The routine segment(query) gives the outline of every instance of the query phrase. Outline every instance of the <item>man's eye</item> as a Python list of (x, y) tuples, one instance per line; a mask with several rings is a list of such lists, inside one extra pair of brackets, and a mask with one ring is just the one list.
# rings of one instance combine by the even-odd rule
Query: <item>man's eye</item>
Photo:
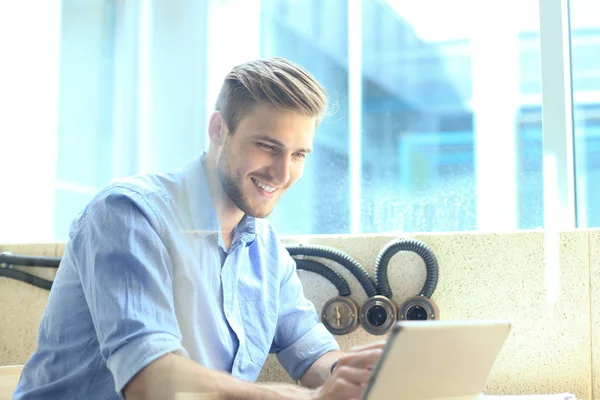
[(264, 143), (258, 143), (258, 146), (262, 148), (270, 151), (274, 151), (276, 149), (272, 146)]
[(304, 153), (295, 153), (294, 155), (299, 158), (304, 158), (302, 159), (306, 158), (306, 154)]

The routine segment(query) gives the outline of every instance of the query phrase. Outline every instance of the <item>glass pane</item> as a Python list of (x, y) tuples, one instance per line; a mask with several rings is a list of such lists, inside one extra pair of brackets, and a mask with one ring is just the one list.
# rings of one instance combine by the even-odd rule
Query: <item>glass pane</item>
[(600, 3), (596, 0), (570, 0), (572, 70), (573, 83), (575, 151), (576, 185), (578, 227), (600, 227), (600, 208), (596, 205), (600, 204), (600, 150)]
[[(304, 176), (282, 200), (270, 218), (283, 234), (332, 234), (407, 231), (413, 232), (535, 228), (543, 225), (540, 59), (538, 2), (533, 0), (490, 3), (473, 0), (459, 0), (449, 3), (436, 0), (327, 0), (215, 0), (208, 2), (104, 3), (64, 2), (61, 15), (60, 62), (57, 133), (53, 133), (52, 169), (44, 176), (21, 179), (27, 183), (48, 185), (48, 206), (54, 209), (55, 219), (43, 222), (43, 240), (66, 240), (67, 227), (83, 202), (114, 177), (147, 172), (173, 170), (206, 148), (206, 125), (223, 75), (235, 64), (260, 56), (284, 56), (304, 66), (326, 86), (337, 112), (323, 121), (315, 137), (315, 151), (309, 157)], [(597, 101), (587, 101), (599, 93), (596, 55), (598, 27), (579, 27), (574, 13), (574, 71), (578, 122), (578, 143), (585, 139), (585, 152), (577, 146), (579, 205), (588, 224), (599, 224), (600, 214), (589, 207), (600, 194), (592, 191), (595, 138), (599, 137)], [(231, 32), (229, 21), (234, 18), (244, 37)], [(593, 1), (573, 0), (574, 10), (578, 3), (594, 6)], [(590, 10), (580, 14), (593, 23)], [(352, 15), (348, 6), (360, 8)]]
[[(117, 8), (111, 3), (91, 2), (85, 5), (77, 5), (67, 2), (62, 9), (59, 93), (59, 120), (57, 136), (57, 180), (74, 183), (99, 189), (110, 180), (112, 171), (114, 134), (113, 123), (114, 91), (114, 63), (115, 41), (114, 26)], [(59, 203), (63, 197), (57, 193), (56, 212), (65, 206)]]
[[(278, 55), (288, 57), (309, 69), (322, 81), (337, 101), (339, 112), (317, 129), (315, 149), (308, 162), (304, 178), (284, 197), (271, 218), (283, 233), (349, 233), (353, 218), (359, 218), (361, 232), (410, 231), (414, 232), (533, 228), (543, 225), (541, 94), (538, 2), (513, 0), (494, 5), (471, 0), (453, 2), (396, 0), (362, 0), (361, 23), (348, 22), (348, 1), (262, 1), (261, 56)], [(356, 100), (361, 104), (361, 155), (349, 154), (350, 144), (349, 108)], [(351, 165), (358, 162), (360, 166), (360, 215), (351, 215)], [(349, 66), (362, 70), (361, 99), (349, 96)], [(359, 56), (350, 58), (348, 37), (358, 29), (362, 30)]]
[(54, 237), (43, 240), (68, 240), (68, 226), (85, 204), (105, 185), (115, 178), (143, 173), (172, 171), (201, 153), (206, 130), (202, 112), (205, 108), (207, 70), (205, 64), (207, 6), (205, 2), (184, 1), (150, 2), (63, 1), (61, 9), (59, 94), (58, 99), (58, 128), (56, 134), (56, 169), (52, 207), (54, 211)]
[(321, 234), (349, 232), (350, 222), (349, 138), (348, 133), (348, 5), (347, 0), (262, 0), (261, 5), (261, 57), (278, 56), (287, 58), (307, 68), (326, 88), (337, 111), (332, 117), (325, 119), (316, 132), (313, 152), (308, 156), (303, 177), (292, 187), (276, 207), (270, 218), (283, 234)]

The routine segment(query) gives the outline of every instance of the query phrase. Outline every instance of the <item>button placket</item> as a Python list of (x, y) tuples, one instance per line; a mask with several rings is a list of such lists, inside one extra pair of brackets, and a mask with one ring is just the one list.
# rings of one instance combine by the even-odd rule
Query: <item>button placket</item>
[(235, 260), (235, 255), (233, 254), (238, 246), (234, 244), (227, 255), (221, 274), (224, 293), (224, 306), (225, 316), (230, 326), (238, 338), (239, 345), (236, 353), (234, 357), (233, 370), (237, 369), (239, 373), (242, 373), (243, 365), (243, 360), (245, 356), (246, 341), (244, 328), (240, 318), (240, 311), (237, 305), (238, 298), (237, 287), (238, 271), (239, 269)]

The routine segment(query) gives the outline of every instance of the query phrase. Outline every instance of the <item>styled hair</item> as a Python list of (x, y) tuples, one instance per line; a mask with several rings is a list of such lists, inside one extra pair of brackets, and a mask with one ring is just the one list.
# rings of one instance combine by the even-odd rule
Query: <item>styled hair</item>
[(326, 111), (327, 103), (327, 93), (323, 86), (308, 72), (298, 65), (284, 58), (275, 57), (255, 60), (235, 66), (225, 78), (216, 103), (216, 110), (221, 113), (228, 128), (231, 133), (235, 131), (241, 119), (257, 105), (264, 104), (283, 110), (296, 112), (311, 117), (315, 117), (318, 125)]

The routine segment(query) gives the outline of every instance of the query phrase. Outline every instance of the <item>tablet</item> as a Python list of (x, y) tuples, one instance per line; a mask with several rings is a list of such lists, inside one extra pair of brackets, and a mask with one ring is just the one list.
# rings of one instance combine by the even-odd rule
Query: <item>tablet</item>
[(401, 399), (419, 400), (448, 399), (477, 399), (484, 390), (487, 378), (504, 343), (510, 330), (510, 323), (506, 321), (401, 321), (395, 325), (387, 341), (382, 354), (362, 395), (362, 400), (378, 400)]

